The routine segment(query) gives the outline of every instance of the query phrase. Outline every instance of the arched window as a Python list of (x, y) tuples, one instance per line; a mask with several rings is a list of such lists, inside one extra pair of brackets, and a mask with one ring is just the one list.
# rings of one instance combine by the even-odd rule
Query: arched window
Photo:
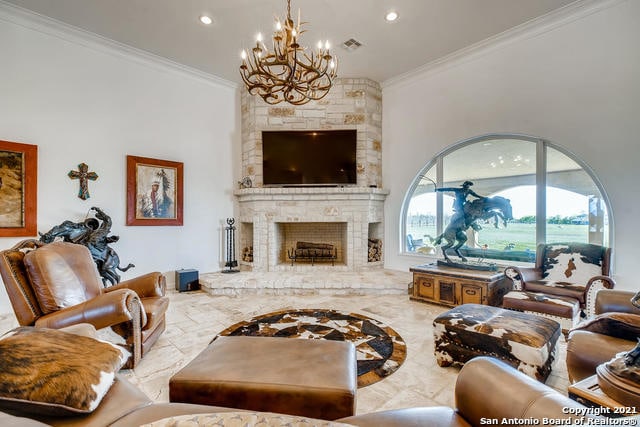
[(506, 227), (495, 228), (493, 219), (486, 222), (479, 221), (480, 230), (467, 229), (467, 243), (461, 249), (462, 255), (516, 261), (534, 261), (536, 244), (548, 242), (584, 242), (610, 246), (610, 221), (607, 197), (593, 172), (582, 162), (566, 151), (543, 140), (524, 135), (484, 135), (462, 142), (436, 156), (421, 170), (409, 189), (403, 206), (402, 237), (404, 253), (429, 255), (436, 254), (433, 240), (442, 233), (452, 215), (453, 193), (434, 189), (445, 187), (460, 187), (464, 181), (472, 181), (471, 189), (480, 196), (500, 196), (510, 199), (514, 217)]

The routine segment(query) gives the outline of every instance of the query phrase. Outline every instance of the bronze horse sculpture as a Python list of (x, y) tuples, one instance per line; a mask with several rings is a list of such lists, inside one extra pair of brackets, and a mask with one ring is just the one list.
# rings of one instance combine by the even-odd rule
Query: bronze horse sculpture
[(434, 245), (438, 245), (444, 240), (447, 242), (441, 247), (444, 258), (448, 262), (452, 262), (447, 253), (447, 250), (452, 249), (460, 258), (464, 262), (468, 261), (458, 250), (467, 242), (466, 230), (470, 227), (476, 230), (480, 230), (481, 228), (476, 221), (481, 220), (487, 220), (493, 218), (495, 227), (498, 228), (500, 220), (506, 226), (508, 220), (513, 219), (510, 200), (500, 196), (493, 197), (483, 197), (464, 204), (463, 209), (463, 215), (454, 215), (451, 221), (447, 226), (443, 233), (434, 239)]
[(68, 242), (85, 245), (89, 250), (96, 265), (104, 286), (109, 286), (114, 285), (120, 282), (120, 275), (115, 271), (118, 270), (124, 272), (136, 265), (130, 263), (125, 267), (120, 267), (120, 261), (119, 257), (113, 248), (109, 247), (108, 244), (119, 240), (118, 236), (109, 236), (112, 223), (111, 218), (103, 211), (99, 208), (93, 206), (90, 210), (95, 211), (95, 218), (88, 218), (84, 221), (76, 223), (68, 220), (54, 227), (45, 233), (40, 233), (40, 241), (46, 243), (50, 243), (58, 239)]

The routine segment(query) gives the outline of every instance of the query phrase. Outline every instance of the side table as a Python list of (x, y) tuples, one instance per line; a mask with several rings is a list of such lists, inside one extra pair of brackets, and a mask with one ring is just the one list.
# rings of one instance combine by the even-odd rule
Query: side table
[(627, 407), (606, 395), (601, 389), (598, 383), (596, 375), (593, 375), (573, 384), (568, 387), (568, 397), (589, 408), (594, 408), (593, 415), (597, 414), (594, 409), (602, 409), (598, 413), (604, 416), (613, 417), (618, 417), (638, 415), (640, 408)]

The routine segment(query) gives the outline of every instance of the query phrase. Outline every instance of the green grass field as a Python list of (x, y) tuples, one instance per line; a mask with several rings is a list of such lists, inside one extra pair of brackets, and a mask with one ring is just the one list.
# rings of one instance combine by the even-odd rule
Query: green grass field
[[(492, 224), (489, 223), (485, 224), (481, 224), (482, 229), (479, 233), (479, 241), (480, 245), (487, 244), (490, 249), (502, 250), (509, 245), (513, 244), (512, 250), (535, 250), (536, 245), (535, 236), (535, 224), (508, 223), (507, 227), (496, 229)], [(571, 241), (584, 242), (588, 242), (588, 225), (565, 225), (547, 224), (547, 242), (566, 242)], [(423, 237), (426, 235), (435, 236), (435, 226), (428, 226), (416, 227), (407, 226), (407, 233), (412, 235), (414, 239), (424, 239), (426, 244), (430, 240)]]

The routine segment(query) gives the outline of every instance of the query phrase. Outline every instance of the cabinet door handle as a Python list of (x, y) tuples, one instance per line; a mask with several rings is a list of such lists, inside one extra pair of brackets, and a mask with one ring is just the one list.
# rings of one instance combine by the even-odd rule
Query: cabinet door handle
[(466, 291), (465, 289), (465, 293), (468, 295), (476, 295), (477, 292), (475, 290), (471, 290), (467, 289)]

